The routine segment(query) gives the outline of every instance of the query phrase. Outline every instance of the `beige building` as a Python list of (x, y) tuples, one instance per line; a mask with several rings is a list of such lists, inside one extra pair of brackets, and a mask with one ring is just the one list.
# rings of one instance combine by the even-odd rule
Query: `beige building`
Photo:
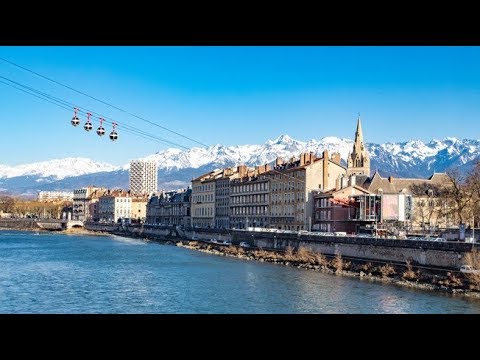
[(305, 153), (301, 154), (299, 159), (292, 158), (288, 162), (284, 162), (281, 158), (277, 158), (274, 168), (266, 174), (271, 182), (270, 193), (270, 227), (287, 230), (310, 230), (313, 218), (313, 190), (327, 191), (335, 188), (336, 179), (341, 175), (346, 173), (346, 168), (340, 164), (340, 158), (339, 154), (334, 154), (330, 159), (326, 150), (321, 158), (316, 157), (313, 153)]
[(64, 201), (73, 201), (74, 196), (74, 192), (56, 191), (40, 191), (38, 194), (37, 200), (40, 202), (45, 202)]
[(132, 197), (131, 214), (131, 218), (137, 220), (144, 222), (146, 219), (146, 212), (148, 200), (148, 196), (146, 195), (133, 195)]
[(100, 221), (113, 222), (118, 222), (119, 219), (124, 218), (132, 218), (132, 198), (129, 191), (121, 190), (109, 190), (107, 193), (99, 198), (98, 209), (98, 214)]
[(231, 188), (232, 190), (231, 182), (235, 179), (246, 176), (247, 168), (245, 165), (224, 169), (220, 175), (215, 181), (215, 228), (221, 228), (228, 229), (231, 227), (230, 223), (231, 215), (230, 202)]
[(223, 170), (216, 170), (192, 180), (192, 194), (191, 217), (191, 223), (192, 227), (215, 228), (215, 200), (216, 184), (215, 180), (220, 177), (221, 177)]

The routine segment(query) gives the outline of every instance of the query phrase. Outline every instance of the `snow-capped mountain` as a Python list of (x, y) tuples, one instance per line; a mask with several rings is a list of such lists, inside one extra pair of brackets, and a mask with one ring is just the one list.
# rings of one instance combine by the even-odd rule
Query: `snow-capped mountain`
[(143, 160), (156, 161), (160, 169), (168, 171), (191, 168), (195, 169), (208, 165), (215, 167), (225, 167), (237, 165), (243, 163), (249, 166), (253, 166), (271, 162), (279, 156), (285, 159), (290, 158), (294, 156), (298, 157), (301, 152), (310, 151), (321, 154), (325, 148), (330, 152), (339, 151), (343, 159), (346, 159), (348, 152), (353, 148), (353, 141), (348, 139), (341, 139), (334, 137), (326, 137), (320, 140), (312, 140), (304, 142), (293, 139), (287, 135), (282, 135), (274, 140), (268, 140), (264, 145), (250, 145), (224, 146), (219, 144), (204, 148), (195, 147), (187, 151), (183, 151), (178, 149), (169, 149), (143, 158)]
[(10, 178), (22, 176), (30, 176), (35, 175), (41, 178), (52, 177), (59, 180), (69, 177), (78, 176), (92, 173), (96, 173), (106, 171), (114, 171), (120, 168), (106, 163), (98, 162), (85, 158), (73, 157), (75, 158), (70, 158), (58, 159), (10, 167), (4, 165), (0, 165), (0, 178)]
[[(296, 140), (286, 135), (282, 135), (275, 139), (266, 141), (263, 145), (244, 145), (226, 146), (219, 144), (204, 148), (196, 147), (186, 151), (171, 148), (148, 156), (142, 159), (157, 161), (159, 169), (159, 187), (167, 189), (189, 186), (191, 179), (214, 169), (238, 165), (243, 163), (252, 166), (269, 163), (275, 160), (277, 156), (287, 159), (293, 156), (297, 157), (301, 152), (310, 151), (320, 155), (326, 148), (330, 153), (339, 152), (344, 162), (353, 147), (353, 140), (334, 137), (325, 137), (319, 140), (312, 139), (306, 142)], [(427, 143), (417, 140), (399, 143), (371, 144), (366, 145), (371, 158), (371, 171), (379, 170), (383, 176), (410, 177), (427, 177), (436, 172), (442, 172), (454, 167), (466, 170), (480, 154), (480, 140), (447, 138), (442, 140), (433, 140)], [(18, 193), (35, 193), (40, 190), (69, 190), (93, 184), (108, 187), (128, 187), (128, 164), (120, 167), (83, 158), (67, 158), (11, 167), (0, 164), (0, 189)]]

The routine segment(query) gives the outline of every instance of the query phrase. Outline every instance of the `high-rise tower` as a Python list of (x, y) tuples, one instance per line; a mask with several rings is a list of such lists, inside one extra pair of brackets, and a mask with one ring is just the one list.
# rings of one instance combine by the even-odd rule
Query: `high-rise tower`
[(130, 162), (130, 189), (133, 194), (145, 194), (150, 195), (156, 192), (158, 187), (157, 180), (158, 175), (157, 172), (157, 166), (156, 162), (149, 161), (134, 160)]
[(347, 175), (365, 175), (370, 176), (370, 161), (369, 156), (363, 141), (363, 134), (361, 124), (360, 117), (359, 115), (357, 122), (357, 127), (355, 135), (355, 139), (352, 153), (348, 155), (347, 168)]

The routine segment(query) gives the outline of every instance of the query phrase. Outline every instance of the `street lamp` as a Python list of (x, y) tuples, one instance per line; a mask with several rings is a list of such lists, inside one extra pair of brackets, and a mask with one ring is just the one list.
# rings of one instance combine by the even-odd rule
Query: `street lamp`
[(475, 219), (474, 215), (472, 215), (472, 249), (474, 248), (475, 238), (475, 225), (474, 221)]

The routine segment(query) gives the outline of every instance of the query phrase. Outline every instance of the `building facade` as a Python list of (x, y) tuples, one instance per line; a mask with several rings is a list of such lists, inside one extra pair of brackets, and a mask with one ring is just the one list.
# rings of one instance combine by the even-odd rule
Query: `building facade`
[(164, 191), (157, 195), (152, 196), (149, 200), (147, 204), (146, 223), (150, 225), (177, 225), (186, 227), (190, 227), (191, 223), (191, 199), (192, 189), (189, 188), (176, 191), (164, 192)]
[(323, 192), (318, 191), (314, 193), (314, 220), (311, 230), (325, 232), (340, 232), (353, 233), (358, 231), (356, 219), (358, 208), (352, 198), (353, 195), (366, 194), (370, 194), (367, 190), (355, 185), (349, 185), (342, 189)]
[(64, 201), (73, 201), (74, 196), (74, 192), (56, 191), (40, 191), (38, 194), (37, 200), (40, 202), (45, 202)]
[(82, 221), (93, 220), (95, 217), (94, 212), (97, 208), (92, 204), (97, 202), (99, 197), (105, 193), (108, 190), (103, 188), (92, 186), (74, 190), (73, 195), (73, 209), (72, 218), (73, 220)]
[(211, 228), (215, 228), (215, 217), (216, 203), (215, 199), (216, 191), (216, 179), (222, 177), (223, 170), (216, 170), (192, 180), (192, 194), (191, 217), (191, 227)]
[(132, 195), (132, 207), (131, 214), (132, 220), (135, 220), (141, 222), (145, 222), (146, 218), (146, 213), (148, 200), (148, 196), (146, 195)]
[(230, 228), (245, 229), (251, 227), (255, 227), (266, 228), (270, 227), (270, 179), (266, 174), (270, 169), (269, 165), (262, 165), (253, 170), (249, 170), (241, 174), (246, 176), (231, 180), (230, 201)]
[(376, 171), (368, 185), (368, 190), (374, 193), (383, 194), (410, 194), (412, 197), (411, 232), (430, 232), (438, 230), (440, 228), (448, 228), (451, 226), (459, 226), (450, 209), (451, 204), (445, 199), (441, 197), (442, 189), (450, 185), (449, 176), (445, 173), (434, 173), (429, 179), (423, 179), (395, 178), (391, 176), (384, 178)]
[(346, 173), (346, 168), (340, 164), (339, 157), (336, 153), (330, 160), (328, 155), (328, 151), (324, 150), (322, 158), (318, 158), (312, 153), (304, 153), (300, 155), (300, 159), (293, 158), (286, 162), (278, 157), (275, 163), (275, 167), (266, 174), (271, 182), (270, 191), (270, 227), (285, 230), (310, 230), (312, 225), (314, 204), (313, 194), (314, 190), (326, 191), (335, 188), (336, 179), (341, 175)]
[(130, 178), (130, 191), (134, 194), (140, 195), (141, 194), (145, 194), (150, 195), (156, 193), (158, 189), (158, 170), (156, 162), (151, 161), (134, 160), (130, 162), (130, 170), (129, 174)]
[(131, 218), (132, 216), (131, 209), (132, 211), (132, 199), (129, 191), (121, 190), (111, 190), (104, 195), (99, 198), (98, 205), (98, 216), (100, 221), (113, 222), (117, 222), (123, 218)]
[(221, 228), (228, 229), (232, 226), (230, 224), (231, 212), (230, 204), (231, 186), (231, 182), (235, 179), (246, 176), (248, 169), (244, 164), (239, 166), (224, 169), (220, 175), (216, 177), (215, 184), (215, 228)]

